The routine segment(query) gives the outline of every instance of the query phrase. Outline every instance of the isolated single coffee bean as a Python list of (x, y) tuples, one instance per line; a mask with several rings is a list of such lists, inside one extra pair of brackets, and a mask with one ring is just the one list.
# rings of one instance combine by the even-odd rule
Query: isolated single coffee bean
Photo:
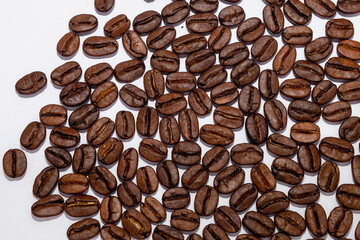
[(153, 168), (149, 166), (138, 168), (136, 176), (137, 184), (141, 191), (146, 194), (150, 194), (155, 193), (158, 187), (158, 182), (159, 182), (156, 174)]
[(98, 25), (98, 20), (94, 15), (90, 14), (80, 14), (71, 18), (69, 22), (69, 27), (73, 32), (78, 33), (89, 32), (95, 29)]
[(206, 152), (202, 159), (202, 163), (209, 172), (217, 172), (219, 171), (228, 163), (230, 155), (228, 150), (226, 148), (219, 146), (213, 148)]
[(215, 104), (220, 105), (224, 105), (232, 102), (239, 97), (239, 92), (237, 87), (234, 83), (230, 82), (226, 82), (219, 85), (218, 85), (211, 90), (211, 99)]
[(210, 89), (222, 83), (226, 80), (228, 74), (224, 67), (221, 65), (214, 65), (200, 75), (197, 81), (197, 83), (198, 87), (203, 89), (206, 90)]
[(191, 54), (187, 57), (185, 62), (187, 70), (192, 73), (198, 73), (203, 72), (208, 69), (215, 63), (216, 59), (215, 53), (212, 50), (208, 49), (203, 49), (198, 51)]
[(104, 29), (104, 33), (109, 37), (115, 38), (119, 37), (123, 34), (129, 29), (130, 25), (130, 21), (125, 14), (120, 14), (106, 22), (103, 29)]
[(114, 163), (119, 159), (121, 154), (123, 150), (123, 145), (122, 141), (121, 141), (116, 138), (109, 138), (99, 147), (97, 155), (98, 157), (99, 162), (103, 163), (101, 164), (109, 165)]
[(205, 185), (209, 177), (209, 173), (208, 172), (203, 165), (199, 164), (197, 164), (188, 168), (183, 174), (181, 178), (182, 183), (187, 189), (192, 190), (196, 190)]
[(337, 188), (336, 193), (336, 197), (340, 204), (347, 208), (355, 210), (359, 210), (360, 208), (360, 188), (358, 185), (350, 184), (342, 184)]
[(234, 140), (234, 134), (232, 130), (226, 127), (225, 127), (218, 125), (214, 125), (206, 124), (201, 127), (200, 132), (200, 138), (206, 143), (212, 145), (217, 145), (224, 146), (229, 144), (233, 142)]
[(276, 53), (278, 45), (277, 41), (271, 36), (267, 35), (265, 35), (256, 40), (251, 49), (251, 53), (254, 58), (259, 62), (265, 62), (271, 59)]
[(80, 38), (79, 35), (73, 32), (68, 32), (70, 33), (67, 33), (58, 41), (57, 46), (57, 50), (58, 54), (64, 57), (68, 57), (72, 55), (78, 50), (80, 42)]
[(104, 117), (99, 119), (88, 129), (87, 136), (87, 140), (91, 145), (96, 146), (101, 144), (105, 142), (112, 134), (115, 128), (115, 123), (110, 119), (106, 117)]
[(67, 237), (71, 240), (85, 239), (89, 239), (93, 238), (99, 234), (100, 230), (100, 224), (97, 219), (88, 218), (83, 220), (82, 220), (75, 223), (70, 226), (67, 231)]
[(195, 112), (191, 109), (184, 109), (180, 111), (178, 119), (181, 132), (181, 133), (183, 137), (186, 141), (194, 141), (198, 138), (199, 134), (199, 123), (198, 118)]
[(118, 89), (115, 83), (106, 81), (96, 87), (91, 96), (91, 102), (96, 106), (99, 108), (104, 108), (108, 107), (115, 102), (118, 96)]
[(254, 60), (250, 59), (246, 59), (234, 67), (231, 72), (231, 80), (235, 83), (237, 87), (242, 87), (251, 83), (256, 80), (260, 73), (260, 68), (259, 66)]
[(146, 72), (143, 78), (144, 82), (144, 89), (146, 93), (150, 99), (156, 99), (163, 95), (165, 87), (164, 82), (164, 78), (162, 74), (159, 70), (153, 69)]
[(129, 111), (119, 111), (116, 115), (115, 123), (116, 131), (117, 135), (122, 139), (128, 139), (132, 138), (135, 132), (135, 122), (133, 114)]
[(74, 61), (70, 61), (58, 67), (52, 71), (51, 75), (51, 79), (54, 84), (58, 86), (65, 86), (76, 81), (80, 78), (82, 74), (82, 70), (79, 64), (80, 63), (78, 63)]
[(259, 91), (256, 87), (247, 85), (248, 86), (244, 86), (240, 92), (238, 101), (240, 109), (245, 113), (252, 113), (256, 112), (259, 108), (261, 103), (261, 96)]
[(202, 116), (206, 115), (210, 113), (212, 109), (212, 103), (210, 98), (204, 90), (200, 88), (195, 88), (197, 89), (193, 89), (189, 94), (188, 99), (190, 107), (198, 114), (196, 115)]
[(40, 199), (34, 203), (31, 207), (31, 211), (34, 216), (42, 218), (48, 217), (52, 217), (56, 216), (60, 214), (64, 211), (64, 199), (59, 195), (50, 195), (41, 199)]
[(47, 80), (46, 75), (42, 72), (37, 71), (26, 75), (17, 81), (15, 85), (15, 90), (20, 94), (28, 95), (31, 94), (35, 93), (39, 91), (46, 86), (47, 82)]
[(226, 240), (230, 240), (230, 239), (226, 233), (221, 227), (216, 224), (207, 224), (203, 229), (203, 236), (204, 240), (219, 239)]
[(166, 78), (166, 86), (170, 91), (183, 93), (181, 92), (188, 92), (192, 90), (196, 87), (196, 78), (193, 74), (186, 72), (173, 72), (175, 73), (170, 73)]
[(243, 61), (249, 57), (249, 52), (248, 47), (244, 44), (240, 42), (235, 42), (237, 43), (232, 43), (222, 48), (219, 54), (219, 60), (221, 65), (226, 66), (232, 66), (237, 64)]
[(157, 240), (159, 240), (164, 239), (164, 235), (166, 238), (170, 238), (176, 240), (183, 240), (184, 238), (183, 234), (177, 229), (173, 227), (165, 225), (157, 225), (154, 230), (152, 237), (152, 239)]
[(27, 159), (25, 154), (22, 150), (18, 149), (10, 149), (4, 154), (3, 159), (3, 169), (6, 175), (11, 178), (17, 178), (23, 176), (27, 168)]
[(157, 99), (155, 105), (156, 109), (160, 114), (167, 115), (171, 115), (181, 111), (181, 110), (185, 109), (187, 105), (187, 101), (182, 93), (168, 93), (163, 95)]

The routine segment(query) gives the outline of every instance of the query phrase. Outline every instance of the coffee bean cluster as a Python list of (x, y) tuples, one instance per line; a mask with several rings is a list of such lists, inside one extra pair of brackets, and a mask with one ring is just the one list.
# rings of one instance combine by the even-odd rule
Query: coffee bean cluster
[[(201, 217), (213, 216), (216, 224), (209, 224), (202, 229), (202, 236), (192, 233), (186, 239), (197, 240), (230, 239), (228, 234), (238, 233), (242, 225), (249, 233), (237, 236), (236, 240), (267, 238), (283, 240), (302, 235), (307, 227), (315, 237), (324, 237), (327, 233), (339, 239), (347, 234), (353, 222), (353, 210), (360, 210), (360, 156), (354, 156), (353, 142), (360, 138), (360, 118), (352, 115), (351, 102), (360, 101), (360, 67), (356, 61), (360, 59), (360, 42), (350, 39), (354, 33), (354, 26), (350, 20), (343, 18), (332, 18), (338, 10), (343, 14), (360, 13), (360, 1), (338, 0), (336, 5), (332, 0), (266, 0), (262, 20), (258, 17), (246, 18), (239, 0), (225, 0), (229, 5), (216, 14), (219, 0), (171, 1), (160, 13), (151, 10), (141, 13), (131, 21), (123, 13), (111, 19), (103, 26), (105, 36), (90, 36), (81, 45), (87, 56), (108, 56), (118, 51), (120, 37), (125, 51), (135, 59), (119, 63), (114, 69), (107, 63), (99, 63), (87, 69), (84, 74), (85, 82), (81, 82), (82, 70), (79, 63), (70, 61), (56, 68), (51, 74), (52, 83), (62, 88), (59, 95), (62, 105), (50, 104), (43, 107), (39, 114), (40, 121), (31, 122), (23, 131), (20, 138), (21, 145), (28, 150), (38, 149), (46, 137), (46, 127), (52, 128), (49, 138), (53, 145), (45, 149), (45, 157), (51, 165), (43, 169), (34, 180), (33, 195), (40, 199), (31, 206), (32, 215), (40, 218), (53, 217), (65, 211), (70, 217), (84, 218), (68, 227), (67, 235), (70, 240), (90, 239), (100, 234), (103, 239), (165, 239), (184, 239), (184, 233), (199, 229)], [(57, 43), (57, 52), (64, 57), (75, 55), (80, 45), (79, 34), (89, 33), (98, 26), (98, 18), (89, 14), (81, 14), (69, 19), (69, 31)], [(13, 149), (5, 153), (3, 160), (4, 171), (9, 178), (21, 177), (26, 170), (27, 162), (24, 151)], [(48, 83), (43, 72), (32, 72), (19, 80), (14, 88), (21, 95), (36, 93)], [(100, 110), (110, 107), (119, 97), (128, 108), (139, 109), (136, 121), (131, 111), (122, 110), (117, 113), (115, 120), (100, 116)], [(325, 26), (326, 36), (313, 39), (313, 30), (306, 26), (313, 14), (329, 20)], [(339, 124), (339, 137), (320, 137), (320, 128), (316, 123), (321, 116), (328, 122)], [(323, 207), (317, 203), (321, 193), (335, 193), (339, 205), (327, 215)], [(356, 184), (339, 184), (340, 174), (338, 163), (351, 161), (352, 173)], [(234, 142), (234, 130), (244, 126), (249, 142), (237, 144), (230, 149), (225, 148)], [(95, 0), (95, 8), (100, 12), (108, 12), (112, 7), (115, 0)], [(131, 140), (136, 132), (144, 138), (140, 142), (125, 150), (122, 140)], [(262, 162), (264, 156), (262, 144), (276, 157), (270, 167)], [(184, 21), (190, 33), (182, 36), (176, 36), (175, 25)], [(317, 173), (317, 184), (301, 183), (306, 173)], [(291, 203), (306, 207), (305, 216), (287, 209)], [(288, 114), (296, 122), (291, 128), (289, 137), (280, 133), (287, 127)], [(214, 124), (201, 125), (201, 117), (213, 112)], [(218, 206), (219, 194), (229, 194), (229, 206)], [(244, 183), (245, 173), (241, 166), (251, 166), (251, 183)], [(161, 200), (150, 196), (158, 190), (159, 182), (166, 190)], [(275, 190), (278, 181), (292, 186), (287, 193)], [(152, 231), (152, 223), (162, 223), (167, 217), (167, 210), (171, 210), (170, 226), (159, 224)], [(196, 143), (199, 139), (213, 147), (203, 155), (200, 145)], [(151, 69), (146, 72), (144, 60), (150, 49), (153, 53), (150, 58)], [(297, 59), (295, 46), (304, 47), (305, 59)], [(83, 194), (90, 187), (103, 198), (100, 203), (97, 197)], [(287, 107), (275, 97), (280, 93), (292, 102)], [(271, 60), (273, 68), (261, 71), (259, 64)], [(194, 211), (187, 208), (190, 202), (190, 192), (195, 190)], [(338, 57), (326, 58), (333, 52), (333, 41), (339, 41), (337, 48)], [(285, 76), (292, 70), (296, 77), (279, 82), (278, 76)], [(241, 221), (238, 213), (246, 210), (255, 203), (257, 211), (247, 211)], [(187, 72), (178, 72), (181, 58), (185, 58)], [(59, 170), (72, 166), (73, 172), (60, 177)], [(85, 130), (88, 144), (79, 145), (81, 132)], [(138, 168), (139, 156), (153, 164)], [(109, 80), (113, 76), (121, 83), (125, 83), (120, 90)], [(231, 43), (231, 28), (235, 28), (239, 41)], [(274, 37), (280, 35), (285, 44), (280, 50)], [(130, 83), (143, 76), (143, 88)], [(107, 169), (117, 163), (117, 178)], [(216, 175), (212, 186), (207, 185), (210, 173)], [(67, 198), (51, 193), (56, 186)], [(89, 216), (99, 213), (104, 225)], [(360, 225), (357, 226), (354, 238), (360, 239)], [(331, 80), (345, 80), (338, 88)], [(264, 116), (257, 112), (264, 100)], [(294, 26), (284, 27), (285, 16)], [(155, 101), (155, 108), (148, 106), (149, 99)], [(185, 172), (180, 176), (178, 167), (185, 168)], [(326, 60), (325, 70), (318, 62)], [(152, 138), (159, 131), (161, 140)], [(229, 105), (238, 100), (238, 108)], [(341, 101), (332, 102), (336, 94)], [(70, 155), (69, 148), (75, 148), (74, 154)], [(297, 153), (297, 161), (289, 159)], [(263, 35), (266, 29), (273, 35)], [(68, 109), (74, 110), (68, 118)], [(227, 69), (231, 69), (229, 82)], [(165, 160), (170, 153), (172, 160)], [(269, 127), (275, 133), (269, 135)], [(116, 225), (121, 221), (123, 228)], [(141, 36), (147, 36), (145, 43)], [(115, 131), (118, 137), (111, 137)], [(215, 64), (217, 56), (220, 64)], [(327, 160), (322, 165), (322, 157)], [(96, 166), (96, 158), (101, 165)], [(258, 87), (253, 84), (257, 79)], [(171, 50), (164, 49), (171, 45)], [(140, 211), (135, 209), (140, 204)]]

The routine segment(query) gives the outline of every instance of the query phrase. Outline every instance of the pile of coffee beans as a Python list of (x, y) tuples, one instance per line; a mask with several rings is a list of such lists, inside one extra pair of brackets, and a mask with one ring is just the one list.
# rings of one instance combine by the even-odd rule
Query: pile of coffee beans
[[(360, 139), (360, 117), (351, 115), (360, 99), (360, 42), (351, 39), (355, 31), (351, 16), (360, 12), (360, 0), (339, 0), (335, 3), (331, 0), (264, 0), (263, 16), (247, 17), (240, 0), (224, 0), (225, 7), (219, 10), (219, 0), (191, 0), (166, 3), (161, 12), (150, 10), (138, 14), (133, 20), (122, 13), (110, 19), (103, 27), (104, 36), (88, 36), (99, 26), (97, 17), (90, 14), (79, 14), (69, 20), (69, 31), (57, 43), (57, 53), (63, 57), (70, 57), (77, 53), (81, 43), (85, 55), (91, 57), (111, 57), (122, 46), (132, 59), (118, 63), (114, 68), (108, 63), (100, 62), (86, 69), (82, 80), (83, 70), (77, 61), (68, 61), (54, 69), (50, 75), (52, 83), (59, 88), (59, 104), (46, 103), (39, 111), (39, 121), (33, 121), (26, 126), (20, 137), (21, 146), (28, 151), (39, 149), (47, 136), (47, 128), (51, 129), (49, 139), (52, 145), (44, 150), (48, 164), (36, 177), (33, 184), (33, 194), (38, 200), (31, 206), (31, 213), (37, 218), (50, 218), (64, 213), (78, 220), (67, 229), (67, 237), (71, 240), (91, 239), (99, 235), (105, 240), (117, 239), (194, 240), (258, 239), (285, 240), (302, 236), (307, 229), (314, 238), (327, 238), (360, 239), (360, 223), (353, 222), (353, 216), (360, 207), (360, 156), (355, 154), (353, 143)], [(27, 157), (22, 149), (10, 149), (3, 156), (3, 169), (8, 178), (20, 178), (27, 170)], [(37, 71), (28, 74), (16, 82), (15, 89), (19, 95), (24, 96), (40, 92), (47, 84), (47, 74)], [(316, 16), (328, 20), (323, 28), (326, 34), (313, 40), (313, 30), (306, 25)], [(317, 125), (321, 116), (327, 124), (338, 125), (339, 136), (320, 137), (327, 130)], [(330, 210), (317, 202), (322, 194), (336, 196), (338, 206)], [(340, 167), (351, 163), (353, 182), (340, 184)], [(120, 98), (124, 106), (113, 119), (100, 115), (116, 102)], [(95, 9), (102, 14), (113, 9), (114, 0), (95, 0)], [(183, 23), (189, 33), (178, 37), (175, 31)], [(306, 175), (317, 176), (317, 184), (302, 181)], [(304, 215), (289, 209), (290, 204), (305, 209)], [(264, 150), (274, 157), (269, 166), (264, 160)], [(235, 138), (239, 131), (246, 131), (247, 140)], [(154, 198), (159, 187), (165, 189), (161, 199)], [(201, 229), (201, 222), (211, 217), (214, 221)], [(289, 192), (278, 191), (278, 184), (289, 186)], [(213, 124), (204, 123), (203, 117), (213, 116)], [(262, 69), (262, 64), (272, 61), (272, 69)], [(80, 144), (81, 133), (85, 133), (87, 144)], [(297, 57), (297, 50), (304, 51), (305, 60)], [(244, 168), (250, 169), (250, 181), (246, 180)], [(142, 137), (141, 142), (134, 141), (135, 133)], [(116, 165), (117, 177), (109, 170)], [(338, 57), (330, 57), (336, 46)], [(348, 233), (352, 225), (357, 225), (355, 232)], [(145, 62), (148, 58), (151, 66), (147, 71)], [(143, 85), (131, 83), (142, 78)], [(100, 212), (101, 223), (93, 217)], [(122, 87), (111, 81), (113, 75)], [(296, 78), (285, 78), (292, 71)], [(187, 71), (178, 71), (183, 63)], [(86, 193), (90, 187), (96, 196)], [(74, 172), (62, 174), (69, 167)], [(245, 228), (246, 234), (239, 234), (241, 228)], [(123, 143), (130, 143), (131, 147), (126, 149)], [(291, 130), (287, 137), (284, 133), (285, 129)], [(278, 47), (280, 36), (284, 44)], [(288, 115), (294, 124), (289, 126)], [(80, 42), (80, 36), (86, 36), (84, 41)], [(52, 193), (57, 187), (60, 194)], [(292, 26), (286, 26), (285, 18)], [(233, 41), (234, 32), (238, 40)], [(257, 211), (249, 209), (255, 205)], [(337, 12), (345, 17), (337, 17)], [(225, 203), (220, 198), (228, 198)]]

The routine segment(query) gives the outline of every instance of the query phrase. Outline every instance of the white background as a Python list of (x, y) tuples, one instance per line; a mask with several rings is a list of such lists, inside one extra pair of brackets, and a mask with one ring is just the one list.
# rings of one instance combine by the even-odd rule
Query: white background
[[(29, 122), (39, 120), (38, 114), (42, 106), (52, 103), (59, 104), (59, 88), (55, 88), (50, 79), (50, 74), (55, 68), (71, 59), (79, 62), (84, 72), (89, 66), (106, 61), (115, 67), (117, 63), (131, 59), (124, 50), (121, 44), (118, 52), (113, 57), (95, 58), (89, 58), (85, 56), (81, 48), (73, 57), (66, 59), (60, 58), (56, 51), (56, 45), (59, 39), (68, 31), (68, 21), (74, 16), (81, 13), (95, 14), (99, 21), (99, 26), (91, 35), (103, 35), (103, 26), (110, 19), (121, 13), (126, 14), (131, 20), (141, 12), (152, 9), (161, 12), (161, 8), (172, 1), (166, 0), (145, 1), (141, 0), (124, 1), (117, 0), (113, 9), (110, 13), (100, 15), (95, 11), (92, 0), (58, 0), (54, 1), (44, 0), (14, 0), (2, 2), (0, 10), (0, 51), (1, 55), (0, 72), (1, 79), (0, 96), (1, 114), (0, 123), (0, 153), (1, 157), (9, 148), (20, 148), (19, 138), (23, 130)], [(0, 239), (31, 239), (37, 240), (54, 239), (66, 239), (66, 232), (68, 227), (77, 220), (68, 216), (64, 213), (57, 217), (50, 219), (37, 219), (32, 216), (30, 209), (32, 204), (37, 200), (32, 194), (33, 181), (39, 172), (48, 165), (44, 155), (44, 149), (50, 145), (47, 137), (45, 142), (37, 151), (25, 151), (28, 161), (28, 167), (24, 177), (14, 180), (9, 180), (1, 170), (0, 177)], [(30, 97), (19, 96), (15, 91), (14, 87), (17, 80), (32, 71), (43, 71), (48, 76), (48, 83), (45, 89), (40, 93)], [(262, 0), (243, 0), (240, 4), (246, 12), (246, 18), (257, 16), (262, 17), (262, 10), (265, 4)], [(314, 14), (312, 20), (308, 25), (314, 29), (314, 39), (321, 36), (325, 36), (325, 26), (327, 19), (321, 19)], [(317, 123), (321, 128), (321, 137), (338, 136), (338, 130), (340, 123), (335, 124), (325, 123), (321, 118)], [(327, 215), (337, 204), (334, 193), (327, 194), (322, 193), (319, 201), (326, 209)], [(353, 183), (350, 162), (339, 165), (341, 173), (340, 179), (341, 183)], [(100, 117), (107, 116), (114, 120), (118, 111), (127, 109), (119, 99), (111, 108), (101, 112)], [(235, 131), (235, 144), (247, 142), (244, 127)], [(355, 34), (353, 39), (360, 40), (360, 25), (359, 16), (352, 16), (352, 20), (355, 25)], [(354, 231), (359, 219), (359, 212), (353, 211), (354, 215), (353, 225), (346, 238), (354, 239)], [(137, 135), (130, 141), (124, 142), (124, 149), (131, 147), (137, 148), (141, 138)], [(261, 146), (265, 153), (264, 162), (270, 167), (275, 156), (269, 154), (265, 146)], [(200, 235), (204, 226), (215, 221), (211, 218), (201, 218), (201, 225), (198, 231)], [(306, 174), (302, 183), (316, 183), (316, 175)], [(176, 27), (178, 36), (187, 32), (184, 21)], [(297, 211), (304, 216), (305, 207), (301, 207), (291, 204), (289, 209)], [(200, 124), (213, 123), (212, 113), (205, 118), (200, 118)], [(230, 196), (221, 195), (219, 206), (228, 204)], [(279, 183), (276, 189), (287, 193), (289, 186)], [(360, 110), (358, 104), (352, 104), (354, 116), (359, 116)], [(283, 134), (287, 136), (294, 121), (289, 118), (287, 127)], [(297, 47), (298, 59), (304, 59), (303, 47)], [(250, 182), (250, 167), (244, 167), (246, 174), (245, 182)], [(164, 187), (160, 186), (155, 196), (160, 200), (164, 191)], [(302, 239), (313, 238), (308, 230), (302, 236), (294, 239)], [(272, 60), (265, 64), (261, 64), (261, 70), (271, 68)], [(277, 98), (286, 106), (290, 103), (279, 94)], [(192, 192), (189, 208), (193, 209), (193, 203), (196, 192)], [(236, 28), (232, 30), (232, 42), (237, 41)], [(209, 148), (198, 140), (204, 154)], [(60, 172), (60, 176), (72, 172), (71, 168)], [(133, 83), (143, 88), (142, 78)], [(185, 71), (184, 57), (182, 58), (180, 70)], [(359, 150), (358, 141), (353, 143), (357, 155)], [(292, 72), (285, 78), (280, 78), (280, 82), (293, 77)], [(231, 235), (233, 240), (238, 234), (246, 232), (243, 226), (240, 233)], [(149, 55), (146, 60), (147, 71), (150, 69)], [(86, 136), (82, 133), (81, 144), (86, 142)], [(214, 177), (212, 173), (207, 184), (211, 185)], [(224, 2), (220, 2), (219, 9), (228, 6)], [(115, 175), (117, 165), (113, 165), (111, 170)], [(283, 43), (278, 35), (279, 50)], [(169, 224), (170, 211), (168, 211), (168, 218), (164, 224)], [(123, 84), (119, 83), (112, 79), (120, 89)], [(88, 35), (84, 35), (80, 37), (82, 43)], [(144, 161), (140, 159), (139, 167), (145, 165)], [(336, 55), (336, 42), (332, 56)], [(286, 18), (285, 26), (291, 25)], [(154, 106), (154, 102), (149, 100), (149, 105)], [(48, 137), (51, 130), (48, 127), (47, 132)], [(99, 213), (94, 217), (100, 220)], [(167, 158), (170, 159), (171, 147)], [(343, 17), (337, 13), (336, 18)], [(259, 112), (263, 112), (262, 108), (263, 102)], [(58, 194), (58, 188), (53, 192)], [(241, 219), (245, 213), (240, 213)], [(92, 194), (91, 188), (87, 193)], [(180, 174), (185, 170), (180, 169)], [(320, 63), (324, 67), (325, 62)], [(135, 118), (138, 113), (134, 112)], [(156, 138), (160, 139), (157, 133)], [(328, 234), (327, 238), (332, 239)], [(232, 105), (237, 106), (237, 102)]]

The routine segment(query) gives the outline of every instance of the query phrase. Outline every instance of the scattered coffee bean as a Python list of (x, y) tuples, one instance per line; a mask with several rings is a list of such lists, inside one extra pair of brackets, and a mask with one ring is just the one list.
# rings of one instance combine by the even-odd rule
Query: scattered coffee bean
[(78, 50), (80, 42), (80, 38), (79, 35), (73, 32), (68, 32), (70, 33), (67, 33), (61, 38), (57, 44), (57, 50), (58, 54), (64, 57), (68, 57), (72, 55)]
[(280, 131), (284, 130), (287, 125), (287, 115), (286, 108), (279, 100), (273, 99), (272, 100), (266, 101), (264, 105), (264, 112), (265, 116), (269, 123), (270, 127), (276, 131)]
[(72, 165), (73, 171), (76, 173), (86, 174), (90, 172), (93, 167), (94, 167), (96, 159), (96, 151), (94, 147), (90, 145), (85, 145), (83, 144), (76, 148), (74, 153)]
[(69, 27), (73, 32), (78, 33), (89, 32), (93, 30), (98, 27), (98, 22), (97, 18), (93, 15), (89, 14), (80, 14), (71, 18), (69, 22)]
[(275, 189), (276, 185), (276, 180), (274, 176), (266, 164), (262, 163), (260, 163), (252, 167), (251, 172), (251, 179), (254, 184), (258, 189), (260, 191), (265, 193)]
[(67, 106), (73, 107), (75, 106), (79, 106), (88, 101), (90, 94), (91, 90), (89, 85), (87, 83), (83, 82), (75, 82), (70, 84), (63, 88), (59, 95), (61, 103)]
[(48, 196), (43, 198), (35, 202), (31, 207), (31, 211), (34, 216), (42, 218), (54, 217), (60, 214), (64, 211), (64, 199), (59, 195), (50, 195)]
[(72, 157), (70, 153), (65, 149), (58, 147), (51, 146), (45, 149), (45, 156), (46, 158), (51, 164), (60, 169), (60, 168), (64, 168), (68, 167), (71, 163), (72, 161)]
[(263, 70), (260, 74), (258, 82), (258, 87), (260, 92), (262, 96), (263, 97), (267, 99), (271, 99), (275, 97), (278, 94), (279, 90), (279, 81), (277, 75), (273, 70), (269, 70), (267, 69), (268, 70)]
[(327, 36), (328, 36), (333, 39), (348, 39), (352, 37), (354, 33), (354, 28), (352, 23), (350, 20), (341, 18), (343, 19), (333, 19), (328, 21), (325, 27)]
[(244, 170), (240, 167), (236, 165), (232, 165), (224, 169), (218, 173), (214, 179), (213, 187), (220, 193), (224, 194), (228, 194), (233, 192), (241, 186), (245, 179), (245, 174)]
[(195, 197), (194, 206), (195, 212), (201, 216), (209, 216), (213, 214), (217, 207), (219, 199), (219, 195), (215, 188), (212, 187), (207, 185), (203, 185), (199, 190), (198, 189)]
[(140, 205), (140, 209), (141, 211), (150, 221), (154, 223), (158, 223), (163, 221), (167, 218), (166, 217), (167, 214), (165, 209), (162, 205), (156, 198), (149, 196), (148, 195), (145, 199), (144, 203), (141, 203)]
[(301, 183), (304, 177), (304, 172), (303, 170), (298, 163), (288, 158), (281, 157), (275, 159), (272, 164), (271, 167), (272, 172), (277, 180), (284, 182), (288, 184), (295, 185)]
[(151, 235), (152, 227), (150, 222), (142, 213), (135, 209), (128, 209), (128, 210), (124, 212), (121, 219), (124, 229), (133, 237), (139, 239), (144, 239)]
[(138, 165), (138, 153), (136, 149), (134, 148), (127, 148), (122, 154), (119, 160), (117, 168), (117, 174), (120, 179), (125, 181), (130, 180), (135, 176)]
[(133, 21), (133, 28), (137, 33), (141, 34), (150, 32), (157, 28), (161, 23), (162, 19), (160, 14), (158, 12), (151, 10), (150, 11), (146, 11), (136, 16)]
[(156, 99), (163, 95), (165, 87), (164, 86), (164, 78), (160, 71), (155, 69), (153, 69), (146, 72), (143, 78), (144, 82), (144, 88), (146, 93), (150, 99)]
[(27, 168), (27, 160), (26, 156), (22, 150), (18, 149), (10, 149), (4, 154), (3, 159), (3, 168), (6, 175), (11, 178), (17, 178), (23, 176)]
[(258, 191), (254, 184), (248, 183), (246, 183), (238, 188), (232, 195), (229, 201), (229, 204), (231, 208), (237, 212), (241, 212), (249, 208), (255, 201), (258, 195)]
[(180, 111), (178, 119), (181, 132), (182, 135), (185, 140), (190, 141), (194, 141), (198, 138), (199, 132), (199, 123), (198, 118), (195, 112), (191, 109), (184, 109)]
[(319, 237), (326, 235), (328, 228), (327, 216), (326, 213), (324, 209), (320, 204), (314, 203), (315, 204), (308, 205), (305, 212), (305, 217), (306, 223), (311, 233), (316, 236)]
[(150, 194), (155, 193), (158, 187), (158, 179), (156, 174), (153, 168), (149, 166), (145, 166), (147, 167), (142, 167), (137, 170), (136, 178), (138, 187), (139, 187), (141, 191), (145, 194)]
[(279, 6), (273, 5), (267, 5), (263, 10), (263, 18), (266, 26), (269, 31), (274, 34), (278, 34), (279, 33), (283, 30), (284, 26), (284, 16)]
[(187, 18), (186, 23), (186, 27), (191, 31), (197, 33), (205, 33), (213, 31), (217, 26), (218, 24), (218, 19), (215, 14), (211, 13), (200, 13), (191, 16)]
[(39, 91), (46, 86), (47, 82), (47, 80), (46, 75), (42, 72), (37, 71), (26, 75), (17, 81), (15, 86), (15, 90), (20, 94), (22, 94), (27, 95), (35, 93)]
[(70, 226), (67, 231), (67, 237), (71, 240), (81, 240), (90, 239), (95, 237), (99, 234), (100, 230), (100, 224), (97, 219), (88, 218), (83, 220), (82, 220), (75, 223)]
[(338, 186), (339, 181), (340, 177), (340, 172), (338, 166), (335, 162), (328, 161), (323, 164), (320, 169), (319, 173), (317, 177), (317, 183), (320, 189), (325, 192), (331, 192), (335, 191)]
[(97, 198), (93, 196), (87, 195), (77, 194), (79, 195), (74, 195), (68, 198), (65, 202), (65, 211), (69, 216), (74, 217), (83, 217), (90, 216), (98, 212), (100, 207), (100, 204)]
[(303, 218), (299, 213), (289, 210), (285, 210), (275, 215), (274, 221), (279, 230), (291, 236), (300, 236), (305, 231), (306, 227), (306, 226), (305, 222)]
[(129, 29), (130, 25), (130, 21), (125, 14), (120, 14), (106, 22), (103, 29), (104, 29), (104, 33), (109, 37), (115, 38), (119, 37), (123, 34)]
[(321, 154), (330, 159), (335, 161), (342, 162), (346, 162), (350, 160), (354, 155), (354, 148), (348, 141), (333, 137), (326, 137), (321, 140), (319, 147)]
[(179, 182), (179, 172), (177, 166), (174, 162), (170, 160), (165, 160), (167, 161), (160, 162), (157, 166), (156, 172), (159, 180), (162, 185), (168, 188), (172, 188), (177, 186)]
[(261, 213), (253, 211), (249, 211), (244, 215), (243, 220), (243, 224), (246, 229), (257, 236), (262, 237), (269, 237), (274, 233), (275, 229), (275, 225), (273, 221), (267, 216)]
[(58, 186), (60, 191), (61, 192), (69, 195), (72, 194), (78, 194), (84, 192), (88, 189), (89, 185), (89, 181), (87, 177), (85, 175), (81, 174), (73, 174), (69, 173), (71, 174), (66, 174), (62, 176), (59, 180)]
[(80, 63), (78, 63), (74, 61), (70, 61), (58, 67), (52, 71), (51, 75), (51, 79), (54, 84), (58, 86), (65, 86), (76, 81), (80, 78), (82, 74), (82, 70), (79, 64)]
[(295, 186), (290, 189), (288, 193), (288, 196), (291, 202), (301, 205), (307, 205), (312, 204), (318, 200), (320, 196), (320, 191), (317, 185), (313, 184), (305, 184), (301, 185)]
[(256, 87), (247, 85), (245, 86), (244, 86), (240, 92), (238, 101), (240, 109), (245, 113), (252, 113), (256, 112), (259, 108), (261, 103), (261, 98), (259, 90)]
[(163, 142), (168, 145), (172, 145), (177, 144), (180, 140), (180, 129), (176, 119), (172, 116), (166, 116), (168, 117), (164, 117), (160, 122), (159, 129), (160, 137), (162, 141)]
[(268, 127), (267, 122), (264, 117), (260, 114), (259, 113), (255, 113), (253, 114), (252, 114), (246, 119), (245, 126), (247, 136), (251, 143), (258, 144), (256, 145), (261, 144), (265, 142), (267, 138), (268, 134)]
[(190, 8), (187, 2), (183, 1), (176, 1), (168, 4), (163, 8), (161, 14), (164, 21), (165, 22), (169, 24), (172, 24), (177, 23), (183, 20), (188, 16), (190, 12)]
[[(133, 207), (138, 205), (141, 201), (142, 194), (141, 191), (137, 185), (131, 181), (126, 181), (119, 184), (117, 190), (117, 194), (119, 198), (122, 203), (123, 204), (128, 207)], [(122, 222), (124, 217), (125, 212), (122, 216)], [(131, 210), (136, 210), (134, 209), (128, 209)]]
[(328, 220), (328, 231), (331, 235), (335, 237), (340, 238), (346, 235), (346, 234), (349, 230), (352, 224), (353, 220), (353, 213), (348, 209), (341, 207), (336, 207), (330, 212)]
[(241, 222), (240, 218), (236, 212), (231, 208), (227, 206), (219, 206), (221, 207), (217, 208), (214, 214), (214, 219), (217, 224), (224, 230), (230, 233), (234, 233), (239, 231), (241, 226)]
[(277, 191), (271, 191), (261, 195), (258, 199), (256, 203), (257, 210), (262, 213), (267, 215), (275, 213), (282, 212), (287, 209), (290, 203), (289, 199), (288, 198), (283, 192)]
[(23, 147), (29, 150), (33, 150), (38, 148), (43, 142), (45, 138), (46, 134), (46, 130), (45, 125), (39, 122), (34, 121), (34, 122), (29, 123), (23, 131), (20, 138), (20, 142)]
[(312, 14), (310, 9), (303, 3), (298, 0), (288, 0), (284, 5), (283, 10), (285, 14), (291, 22), (295, 23), (293, 24), (303, 25), (307, 23), (311, 20)]
[(120, 82), (124, 83), (131, 82), (141, 77), (144, 73), (145, 69), (145, 65), (143, 61), (138, 59), (134, 59), (136, 60), (131, 60), (122, 62), (115, 66), (114, 73), (116, 79)]

